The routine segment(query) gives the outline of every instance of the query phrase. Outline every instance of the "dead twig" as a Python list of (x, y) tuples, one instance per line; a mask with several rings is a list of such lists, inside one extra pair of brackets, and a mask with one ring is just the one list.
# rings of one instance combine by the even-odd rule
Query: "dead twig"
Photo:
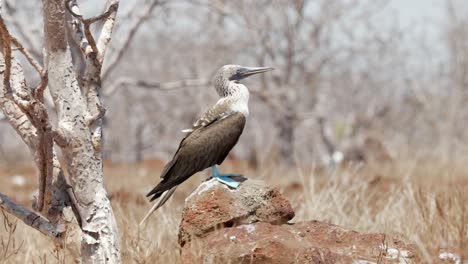
[(0, 193), (0, 208), (5, 211), (13, 215), (22, 221), (27, 225), (37, 230), (45, 235), (49, 237), (60, 245), (62, 232), (59, 232), (55, 226), (51, 223), (37, 214), (18, 204), (17, 204), (6, 196)]
[(43, 70), (40, 74), (41, 74), (41, 81), (38, 86), (34, 89), (34, 96), (39, 102), (44, 103), (44, 91), (48, 84), (48, 77), (47, 70)]
[(108, 10), (104, 15), (105, 21), (103, 26), (97, 43), (97, 47), (99, 51), (100, 55), (99, 59), (101, 63), (103, 62), (107, 48), (111, 39), (112, 33), (114, 29), (115, 25), (115, 20), (117, 13), (119, 2), (118, 0), (108, 0), (108, 6), (109, 6)]
[(18, 39), (13, 36), (10, 35), (11, 40), (11, 44), (12, 42), (24, 56), (37, 72), (41, 75), (43, 71), (43, 68), (34, 58), (24, 47), (18, 40)]
[[(75, 21), (74, 25), (75, 33), (77, 34), (77, 38), (79, 39), (78, 43), (80, 43), (80, 47), (86, 57), (91, 57), (91, 59), (97, 58), (98, 51), (95, 40), (91, 33), (90, 28), (90, 23), (87, 23), (81, 14), (79, 7), (76, 0), (67, 0), (65, 6), (68, 11), (75, 19), (82, 23), (78, 23)], [(88, 45), (91, 49), (87, 49)], [(82, 36), (84, 31), (84, 37)]]
[[(80, 22), (81, 22), (83, 29), (81, 32), (81, 27), (75, 23), (74, 28), (76, 32), (80, 37), (79, 38), (80, 47), (86, 56), (92, 56), (93, 59), (98, 59), (100, 65), (101, 64), (104, 56), (103, 52), (105, 49), (105, 47), (110, 40), (110, 36), (105, 43), (100, 43), (102, 42), (101, 38), (98, 40), (100, 49), (94, 37), (91, 32), (90, 27), (92, 24), (101, 20), (111, 21), (113, 25), (105, 25), (103, 28), (103, 32), (101, 32), (101, 37), (105, 33), (104, 35), (111, 35), (113, 27), (116, 14), (118, 9), (119, 3), (118, 1), (112, 1), (107, 9), (104, 13), (97, 16), (86, 19), (82, 16), (78, 5), (76, 0), (68, 0), (65, 5), (70, 14)], [(91, 50), (87, 49), (88, 45), (91, 47)], [(83, 38), (83, 31), (86, 39)]]
[(38, 49), (37, 41), (32, 38), (37, 28), (33, 29), (30, 24), (21, 24), (22, 19), (13, 18), (13, 17), (18, 9), (13, 5), (17, 4), (13, 1), (5, 1), (5, 6), (6, 12), (2, 15), (6, 21), (10, 23), (15, 29), (15, 33), (16, 31), (24, 42), (25, 41), (32, 56), (37, 59), (41, 58), (42, 56), (40, 48)]
[[(41, 82), (38, 91), (42, 94), (47, 84), (47, 73), (43, 69), (43, 68), (34, 58), (24, 47), (17, 38), (11, 35), (8, 30), (6, 26), (2, 17), (0, 17), (0, 31), (1, 37), (4, 41), (3, 47), (4, 49), (5, 68), (4, 77), (4, 83), (5, 93), (7, 97), (12, 96), (11, 83), (10, 84), (12, 52), (11, 51), (11, 44), (15, 45), (41, 77)], [(43, 102), (43, 99), (40, 101)]]
[(118, 79), (108, 87), (111, 87), (103, 92), (105, 96), (110, 96), (114, 94), (118, 88), (125, 86), (138, 87), (148, 89), (152, 89), (166, 91), (187, 88), (208, 86), (211, 82), (207, 79), (191, 79), (183, 80), (168, 82), (156, 82), (141, 80), (137, 80), (127, 77), (123, 77)]
[[(12, 68), (10, 74), (13, 72), (12, 77), (7, 80), (12, 82), (10, 88), (10, 96), (4, 96), (8, 99), (10, 107), (5, 107), (6, 101), (2, 105), (4, 111), (9, 108), (9, 112), (4, 112), (15, 129), (24, 133), (26, 131), (33, 132), (34, 137), (26, 134), (19, 133), (28, 145), (34, 149), (36, 163), (39, 169), (38, 182), (39, 195), (34, 207), (38, 212), (43, 210), (45, 202), (49, 205), (52, 193), (47, 193), (51, 185), (53, 170), (50, 162), (53, 158), (53, 138), (46, 108), (43, 102), (43, 92), (47, 83), (47, 75), (44, 71), (41, 75), (42, 81), (38, 88), (31, 94), (30, 90), (25, 86), (24, 74), (21, 67), (16, 59), (12, 58)], [(6, 55), (5, 59), (1, 56), (0, 61), (6, 60)], [(6, 35), (2, 34), (3, 38)], [(22, 121), (19, 121), (19, 116)]]
[[(142, 11), (135, 19), (131, 25), (125, 37), (121, 38), (123, 40), (122, 44), (118, 47), (116, 52), (114, 56), (110, 58), (109, 63), (107, 69), (103, 72), (102, 76), (102, 80), (106, 80), (110, 74), (114, 71), (123, 57), (125, 51), (127, 51), (129, 46), (131, 42), (138, 30), (143, 24), (146, 20), (150, 18), (150, 14), (152, 13), (156, 6), (157, 6), (163, 2), (156, 0), (151, 0), (146, 2), (145, 6), (142, 7)], [(137, 7), (140, 8), (140, 6)]]
[(109, 18), (111, 15), (117, 11), (119, 3), (117, 2), (113, 2), (109, 7), (103, 14), (83, 20), (84, 25), (85, 24), (89, 24), (90, 25), (101, 20)]
[(97, 104), (96, 107), (98, 111), (93, 115), (89, 115), (86, 119), (86, 120), (88, 126), (92, 126), (94, 125), (96, 121), (100, 120), (105, 115), (106, 111), (106, 109), (101, 105), (103, 104)]

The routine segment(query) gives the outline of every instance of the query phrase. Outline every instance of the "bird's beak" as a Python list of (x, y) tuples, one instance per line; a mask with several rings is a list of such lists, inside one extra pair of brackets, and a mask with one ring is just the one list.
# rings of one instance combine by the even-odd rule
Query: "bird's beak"
[(274, 70), (274, 68), (268, 67), (243, 67), (239, 69), (235, 76), (237, 80), (240, 80), (255, 74), (262, 73), (269, 71)]

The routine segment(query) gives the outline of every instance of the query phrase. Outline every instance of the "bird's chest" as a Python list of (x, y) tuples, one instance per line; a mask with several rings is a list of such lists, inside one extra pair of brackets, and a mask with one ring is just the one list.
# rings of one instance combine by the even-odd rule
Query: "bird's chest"
[(248, 103), (249, 99), (249, 95), (247, 90), (245, 89), (247, 91), (239, 91), (234, 95), (221, 99), (219, 103), (223, 106), (223, 111), (227, 113), (231, 113), (235, 112), (245, 114), (243, 115), (247, 117), (249, 113)]
[(239, 101), (232, 103), (229, 107), (229, 112), (236, 112), (244, 114), (246, 117), (249, 115), (248, 103), (245, 101)]

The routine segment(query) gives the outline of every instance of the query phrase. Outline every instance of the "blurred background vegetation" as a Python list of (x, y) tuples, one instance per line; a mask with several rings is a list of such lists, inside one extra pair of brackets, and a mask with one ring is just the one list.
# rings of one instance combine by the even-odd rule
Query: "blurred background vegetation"
[[(106, 184), (123, 234), (124, 258), (128, 263), (166, 260), (170, 263), (178, 260), (177, 229), (185, 197), (201, 182), (196, 176), (184, 183), (143, 234), (137, 233), (134, 227), (149, 207), (144, 195), (159, 179), (159, 172), (166, 161), (170, 159), (184, 134), (179, 131), (190, 126), (197, 116), (216, 102), (217, 95), (210, 83), (213, 73), (224, 64), (274, 67), (276, 71), (247, 79), (246, 84), (251, 92), (250, 115), (243, 135), (222, 170), (240, 172), (278, 187), (290, 199), (296, 212), (295, 221), (314, 219), (333, 223), (364, 232), (385, 232), (416, 244), (428, 264), (441, 248), (450, 247), (461, 253), (468, 252), (467, 168), (468, 148), (468, 104), (468, 2), (463, 0), (129, 0), (122, 1), (117, 20), (117, 28), (105, 61), (102, 96), (106, 107), (105, 128)], [(37, 187), (31, 158), (26, 147), (7, 122), (0, 122), (0, 189), (22, 204), (30, 204), (31, 195)], [(11, 31), (41, 62), (43, 43), (41, 1), (4, 0), (4, 15)], [(54, 247), (38, 234), (32, 236), (28, 227), (19, 227), (17, 236), (27, 244), (16, 257), (18, 261), (41, 261)], [(83, 0), (79, 3), (85, 16), (89, 17), (102, 12), (95, 1)], [(24, 63), (31, 88), (37, 83), (35, 72)]]
[[(275, 67), (275, 72), (246, 81), (252, 92), (250, 105), (251, 113), (245, 132), (232, 155), (239, 159), (248, 159), (252, 164), (273, 161), (283, 164), (305, 163), (328, 164), (341, 159), (353, 161), (384, 160), (437, 160), (443, 163), (462, 160), (468, 155), (466, 122), (468, 110), (466, 105), (468, 74), (468, 2), (461, 0), (408, 1), (386, 0), (253, 0), (237, 1), (211, 0), (123, 1), (118, 18), (118, 29), (113, 39), (103, 75), (104, 99), (107, 108), (105, 136), (105, 151), (107, 160), (129, 162), (151, 159), (168, 160), (183, 136), (180, 130), (190, 125), (197, 115), (215, 103), (218, 97), (209, 83), (213, 73), (224, 64)], [(40, 1), (10, 1), (5, 3), (12, 30), (41, 60), (42, 28)], [(26, 148), (6, 122), (0, 124), (0, 163), (31, 163)], [(91, 15), (100, 12), (93, 1), (83, 1), (83, 13)]]
[[(103, 78), (104, 98), (107, 108), (105, 136), (105, 153), (108, 160), (132, 162), (148, 159), (168, 159), (183, 135), (180, 130), (190, 125), (198, 114), (215, 103), (217, 96), (210, 84), (210, 78), (221, 65), (228, 64), (276, 67), (273, 73), (246, 81), (252, 92), (250, 105), (252, 113), (244, 134), (234, 152), (235, 157), (258, 163), (273, 160), (288, 164), (299, 161), (331, 163), (334, 152), (341, 152), (344, 159), (352, 160), (417, 158), (450, 161), (468, 156), (465, 122), (468, 113), (466, 105), (468, 78), (468, 2), (461, 0), (421, 1), (361, 0), (317, 0), (299, 1), (267, 0), (247, 1), (199, 0), (123, 1), (118, 20), (119, 28), (114, 38)], [(40, 1), (5, 1), (13, 31), (41, 59), (42, 33)], [(27, 151), (8, 124), (0, 124), (0, 162), (30, 162)], [(93, 1), (85, 1), (84, 14), (99, 13)]]

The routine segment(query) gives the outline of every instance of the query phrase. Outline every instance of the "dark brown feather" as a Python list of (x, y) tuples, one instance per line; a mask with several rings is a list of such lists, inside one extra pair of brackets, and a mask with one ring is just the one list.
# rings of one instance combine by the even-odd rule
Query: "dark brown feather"
[(146, 196), (152, 196), (151, 201), (155, 200), (165, 191), (180, 184), (196, 173), (214, 165), (222, 163), (230, 151), (236, 144), (244, 128), (246, 120), (242, 113), (232, 113), (226, 117), (216, 120), (207, 126), (196, 129), (184, 138), (181, 142), (178, 149), (173, 158), (165, 167), (161, 175), (162, 181)]

